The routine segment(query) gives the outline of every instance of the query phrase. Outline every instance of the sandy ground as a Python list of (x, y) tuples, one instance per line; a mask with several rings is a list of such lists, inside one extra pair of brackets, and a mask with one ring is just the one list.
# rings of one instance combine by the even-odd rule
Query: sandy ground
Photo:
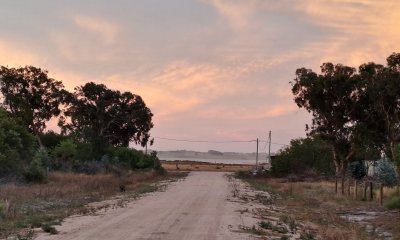
[(100, 213), (95, 216), (78, 216), (67, 218), (61, 226), (55, 226), (60, 233), (52, 236), (45, 233), (40, 233), (37, 239), (43, 240), (54, 239), (66, 240), (75, 239), (95, 240), (110, 239), (159, 239), (168, 240), (191, 239), (205, 239), (209, 240), (218, 239), (228, 239), (233, 240), (254, 239), (251, 235), (239, 232), (240, 226), (251, 226), (255, 220), (240, 211), (244, 206), (233, 197), (234, 190), (239, 185), (236, 179), (228, 178), (224, 172), (191, 172), (185, 180), (171, 183), (164, 192), (158, 192), (150, 194), (130, 203), (126, 206)]

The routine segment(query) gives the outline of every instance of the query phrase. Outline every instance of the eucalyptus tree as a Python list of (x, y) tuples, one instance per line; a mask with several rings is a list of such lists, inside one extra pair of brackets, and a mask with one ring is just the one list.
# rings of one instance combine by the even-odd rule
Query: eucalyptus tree
[(99, 151), (103, 150), (108, 146), (128, 146), (130, 141), (145, 146), (150, 137), (149, 131), (153, 127), (152, 118), (153, 115), (140, 96), (129, 92), (123, 92), (111, 90), (104, 85), (90, 82), (82, 86), (76, 87), (75, 91), (67, 101), (67, 106), (64, 113), (66, 115), (60, 118), (59, 125), (62, 129), (64, 133), (69, 133), (74, 134), (84, 141), (94, 144)]
[(296, 70), (296, 78), (291, 82), (292, 86), (292, 92), (295, 96), (294, 100), (300, 108), (304, 108), (313, 115), (312, 126), (306, 126), (309, 135), (318, 135), (330, 145), (332, 152), (336, 175), (344, 175), (347, 164), (356, 154), (356, 147), (353, 143), (354, 138), (353, 131), (357, 123), (353, 117), (353, 113), (356, 109), (356, 104), (358, 96), (357, 91), (357, 85), (358, 81), (356, 69), (338, 64), (324, 63), (321, 67), (321, 74), (318, 74), (309, 69), (301, 68)]
[(62, 82), (49, 77), (47, 71), (32, 66), (28, 66), (17, 68), (8, 68), (0, 65), (0, 90), (2, 94), (2, 106), (15, 117), (19, 119), (27, 126), (31, 133), (37, 136), (40, 145), (42, 146), (39, 135), (45, 129), (47, 121), (61, 113), (60, 105), (62, 102), (66, 93)]
[(368, 128), (375, 143), (380, 144), (388, 157), (394, 160), (399, 159), (398, 152), (396, 150), (397, 146), (400, 142), (400, 53), (392, 53), (387, 59), (387, 66), (373, 63), (362, 64), (359, 69), (360, 78), (362, 83), (359, 88), (361, 93), (360, 96), (359, 107), (360, 105), (359, 118)]

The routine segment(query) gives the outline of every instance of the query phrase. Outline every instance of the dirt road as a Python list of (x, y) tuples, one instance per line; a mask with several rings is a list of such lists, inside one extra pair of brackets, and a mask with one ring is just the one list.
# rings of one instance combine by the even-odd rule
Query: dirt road
[(158, 192), (150, 194), (130, 203), (125, 207), (106, 212), (97, 216), (83, 216), (67, 218), (62, 225), (55, 227), (61, 232), (55, 235), (42, 234), (37, 238), (41, 240), (56, 239), (66, 240), (75, 239), (95, 240), (124, 239), (160, 239), (164, 240), (195, 239), (205, 239), (209, 240), (218, 239), (253, 239), (250, 235), (236, 231), (239, 225), (245, 225), (247, 221), (239, 211), (241, 207), (239, 203), (230, 200), (232, 196), (232, 183), (227, 178), (225, 173), (215, 172), (192, 172), (185, 180), (173, 183), (169, 186), (165, 192)]

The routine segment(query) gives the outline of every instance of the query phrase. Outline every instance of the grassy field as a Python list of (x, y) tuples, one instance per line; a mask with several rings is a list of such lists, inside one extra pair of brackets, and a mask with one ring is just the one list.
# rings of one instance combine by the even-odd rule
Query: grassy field
[(186, 161), (161, 161), (162, 167), (169, 171), (209, 171), (228, 172), (249, 171), (253, 169), (255, 165), (243, 164), (230, 164), (210, 163), (206, 162)]
[[(59, 224), (62, 219), (73, 214), (86, 214), (94, 212), (99, 208), (110, 207), (110, 204), (104, 205), (91, 205), (89, 203), (102, 201), (116, 197), (117, 200), (110, 203), (118, 206), (123, 206), (125, 202), (135, 198), (144, 193), (158, 190), (162, 186), (161, 182), (165, 180), (172, 180), (184, 177), (186, 173), (169, 173), (161, 174), (151, 171), (138, 171), (127, 173), (122, 176), (116, 176), (109, 174), (101, 174), (91, 175), (60, 172), (54, 172), (49, 174), (48, 182), (44, 184), (31, 184), (11, 183), (0, 186), (0, 239), (10, 236), (15, 236), (18, 234), (29, 237), (31, 228), (40, 227), (45, 231), (50, 232), (54, 231), (52, 225)], [(120, 186), (124, 188), (122, 193)]]
[[(240, 177), (257, 190), (272, 193), (272, 201), (266, 202), (266, 205), (273, 205), (279, 209), (285, 210), (275, 214), (277, 218), (292, 219), (293, 222), (299, 223), (310, 232), (310, 237), (305, 239), (330, 239), (334, 240), (363, 239), (400, 239), (400, 229), (398, 225), (400, 221), (400, 212), (397, 210), (388, 211), (379, 205), (379, 201), (363, 201), (359, 199), (354, 199), (354, 196), (344, 196), (335, 193), (335, 183), (328, 181), (304, 182), (289, 182), (285, 179), (269, 178), (253, 178), (249, 176)], [(265, 218), (270, 217), (271, 212), (260, 210), (259, 214), (261, 217), (266, 214)], [(385, 195), (389, 195), (394, 189), (385, 191)], [(345, 218), (357, 219), (357, 221), (349, 221)], [(386, 238), (389, 232), (393, 238)]]

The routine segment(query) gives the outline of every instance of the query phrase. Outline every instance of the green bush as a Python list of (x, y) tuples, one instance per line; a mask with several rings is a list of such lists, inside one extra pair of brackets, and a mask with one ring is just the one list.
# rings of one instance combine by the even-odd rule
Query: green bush
[(58, 234), (58, 232), (55, 228), (54, 226), (53, 226), (49, 223), (45, 223), (41, 225), (42, 230), (45, 232), (52, 234)]
[(297, 174), (301, 174), (305, 173), (310, 170), (316, 171), (321, 174), (333, 174), (332, 159), (332, 154), (330, 149), (323, 141), (316, 138), (304, 138), (306, 139), (299, 138), (291, 141), (290, 146), (286, 147), (279, 152), (272, 160), (271, 165), (271, 171), (273, 175), (278, 176), (284, 176), (292, 173)]
[(347, 171), (349, 175), (353, 178), (357, 180), (360, 180), (364, 178), (367, 174), (367, 169), (363, 161), (354, 161), (356, 162), (351, 162), (348, 167)]
[(398, 182), (397, 174), (394, 166), (392, 162), (391, 162), (387, 159), (382, 159), (376, 162), (376, 169), (375, 178), (385, 185), (386, 186), (393, 186), (397, 184)]
[(154, 151), (147, 155), (141, 151), (135, 149), (123, 147), (110, 147), (106, 156), (102, 158), (104, 163), (106, 159), (107, 162), (127, 168), (134, 169), (142, 169), (155, 167), (157, 169), (162, 167), (157, 156), (157, 153)]
[(384, 206), (385, 208), (392, 209), (400, 209), (400, 194), (397, 193), (397, 194), (392, 195), (389, 199), (385, 201)]
[(93, 148), (93, 145), (90, 143), (80, 142), (76, 142), (77, 147), (76, 150), (76, 159), (80, 161), (78, 162), (82, 162), (91, 161), (95, 159)]
[(55, 146), (51, 153), (53, 159), (52, 160), (52, 167), (55, 169), (67, 169), (71, 170), (73, 166), (78, 164), (78, 161), (76, 157), (77, 153), (77, 146), (72, 139), (65, 139), (67, 140), (63, 140), (56, 146)]
[(6, 209), (5, 204), (1, 199), (0, 201), (0, 218), (4, 217)]
[(47, 161), (48, 157), (47, 152), (43, 150), (38, 150), (40, 151), (37, 151), (34, 157), (34, 158), (30, 164), (29, 168), (24, 172), (24, 176), (27, 182), (37, 182), (39, 183), (44, 182), (47, 180), (47, 175), (46, 170), (43, 163), (45, 161)]
[(135, 149), (128, 148), (124, 147), (110, 147), (108, 151), (107, 157), (108, 155), (110, 159), (110, 163), (122, 166), (126, 168), (136, 169), (137, 168), (139, 163), (144, 156), (143, 153)]
[(48, 149), (52, 149), (58, 145), (64, 140), (69, 139), (70, 137), (57, 133), (53, 131), (49, 131), (47, 132), (39, 135), (42, 143), (44, 147)]
[(36, 141), (33, 135), (29, 133), (27, 129), (8, 113), (4, 109), (0, 107), (0, 177), (6, 175), (19, 172), (22, 170), (24, 165), (28, 163), (31, 158)]

